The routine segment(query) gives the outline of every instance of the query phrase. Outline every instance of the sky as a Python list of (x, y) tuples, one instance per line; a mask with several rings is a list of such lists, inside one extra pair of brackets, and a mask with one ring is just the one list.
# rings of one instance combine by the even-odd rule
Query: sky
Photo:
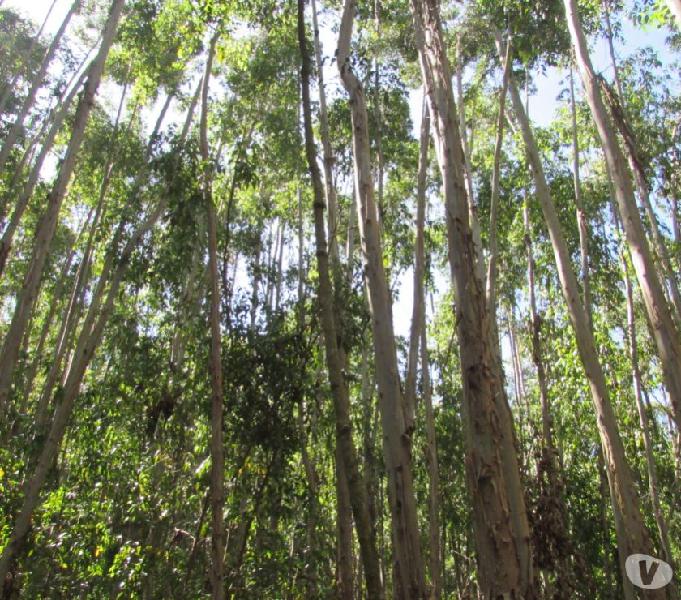
[[(541, 127), (549, 124), (559, 106), (558, 97), (564, 86), (562, 81), (567, 74), (556, 68), (548, 68), (544, 74), (535, 74), (535, 93), (529, 98), (529, 110), (532, 120)], [(622, 24), (622, 39), (627, 41), (624, 48), (620, 39), (616, 44), (616, 53), (618, 60), (622, 60), (646, 45), (656, 50), (663, 63), (670, 60), (665, 49), (665, 39), (667, 32), (649, 27), (644, 30), (634, 25), (626, 18)], [(2, 7), (11, 7), (40, 24), (53, 6), (45, 28), (46, 34), (53, 33), (57, 29), (73, 0), (5, 0)], [(398, 284), (399, 292), (393, 311), (396, 335), (408, 336), (411, 318), (412, 274), (410, 270), (403, 274)], [(603, 74), (608, 79), (612, 80), (612, 68), (606, 43), (602, 39), (593, 45), (591, 55), (595, 69)], [(332, 56), (335, 49), (335, 36), (329, 25), (331, 17), (327, 13), (321, 20), (321, 38), (325, 56)], [(411, 116), (414, 127), (414, 136), (418, 137), (421, 112), (421, 89), (416, 89), (410, 95)], [(325, 72), (326, 83), (333, 87), (338, 87), (338, 78), (335, 66), (331, 61), (326, 61)], [(114, 89), (104, 87), (99, 94), (112, 94)], [(508, 357), (508, 344), (506, 340), (503, 345), (504, 354)], [(118, 99), (108, 97), (108, 105), (113, 105)]]

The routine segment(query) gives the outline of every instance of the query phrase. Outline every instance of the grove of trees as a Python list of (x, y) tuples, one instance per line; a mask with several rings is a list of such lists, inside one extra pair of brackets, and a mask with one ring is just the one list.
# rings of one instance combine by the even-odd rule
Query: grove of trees
[[(612, 600), (679, 600), (681, 596), (681, 46), (681, 0), (332, 0), (45, 0), (42, 22), (34, 22), (12, 3), (0, 0), (0, 599), (63, 599)], [(634, 555), (650, 555), (664, 563), (635, 562), (640, 578), (630, 575)]]

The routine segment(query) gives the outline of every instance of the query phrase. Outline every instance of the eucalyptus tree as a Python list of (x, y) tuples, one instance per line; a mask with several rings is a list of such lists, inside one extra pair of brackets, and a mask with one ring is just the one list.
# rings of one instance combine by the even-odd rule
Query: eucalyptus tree
[(0, 411), (6, 411), (21, 340), (35, 302), (44, 267), (56, 227), (62, 202), (66, 194), (68, 185), (74, 170), (87, 123), (101, 79), (108, 53), (114, 41), (119, 21), (125, 4), (124, 0), (113, 0), (102, 36), (102, 41), (97, 55), (90, 67), (83, 94), (80, 99), (71, 133), (71, 138), (55, 184), (48, 198), (47, 207), (36, 234), (32, 258), (29, 264), (9, 330), (5, 335), (0, 362)]
[(336, 54), (336, 58), (341, 79), (350, 97), (354, 170), (354, 183), (356, 192), (358, 221), (367, 281), (369, 304), (372, 320), (374, 352), (383, 435), (384, 458), (388, 476), (389, 494), (392, 521), (393, 559), (397, 589), (393, 591), (398, 598), (425, 598), (426, 594), (417, 520), (410, 449), (406, 435), (403, 401), (392, 320), (392, 304), (383, 262), (377, 205), (374, 201), (374, 186), (370, 164), (368, 118), (362, 85), (353, 70), (350, 61), (350, 47), (354, 16), (354, 1), (348, 0), (344, 6)]
[(476, 271), (477, 253), (472, 243), (469, 215), (469, 200), (465, 190), (463, 169), (464, 155), (457, 123), (450, 71), (446, 55), (438, 6), (434, 2), (415, 2), (411, 4), (416, 26), (416, 39), (424, 85), (428, 92), (429, 109), (433, 122), (433, 135), (442, 177), (447, 220), (450, 272), (455, 292), (457, 324), (464, 391), (463, 415), (466, 426), (467, 484), (474, 507), (473, 513), (481, 591), (487, 598), (509, 593), (524, 597), (532, 593), (532, 563), (527, 514), (521, 489), (513, 429), (504, 391), (497, 350), (493, 346), (492, 330), (482, 281)]
[(567, 22), (575, 52), (575, 60), (581, 76), (586, 96), (597, 128), (622, 221), (638, 282), (642, 292), (661, 363), (666, 385), (670, 395), (673, 413), (678, 427), (681, 428), (681, 344), (679, 333), (664, 294), (636, 203), (631, 177), (628, 171), (625, 158), (616, 136), (616, 132), (607, 113), (589, 54), (576, 3), (572, 0), (564, 0)]

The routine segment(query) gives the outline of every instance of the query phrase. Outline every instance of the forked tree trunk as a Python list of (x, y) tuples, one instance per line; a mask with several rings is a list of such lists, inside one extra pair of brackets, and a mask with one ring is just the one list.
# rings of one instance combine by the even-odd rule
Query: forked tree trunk
[(383, 435), (384, 458), (388, 478), (389, 498), (392, 520), (393, 558), (397, 587), (394, 591), (395, 598), (417, 600), (426, 598), (411, 461), (409, 436), (405, 434), (404, 407), (398, 368), (392, 317), (392, 303), (383, 261), (383, 253), (372, 179), (369, 146), (368, 118), (363, 88), (353, 71), (350, 62), (350, 45), (355, 7), (355, 0), (346, 0), (340, 27), (336, 57), (341, 79), (350, 99), (353, 139), (354, 174), (360, 235), (368, 287), (368, 292), (373, 334), (375, 361)]
[(577, 10), (576, 0), (564, 0), (565, 13), (575, 53), (575, 59), (580, 72), (586, 96), (602, 145), (609, 174), (612, 181), (615, 198), (617, 202), (634, 268), (645, 304), (661, 364), (665, 382), (671, 398), (676, 425), (681, 428), (681, 340), (656, 271), (636, 203), (633, 189), (625, 158), (619, 145), (615, 131), (608, 117), (597, 79), (592, 66), (585, 37)]
[(456, 318), (464, 392), (463, 411), (465, 434), (467, 483), (473, 507), (473, 521), (481, 592), (484, 598), (496, 598), (503, 595), (525, 598), (530, 596), (532, 562), (527, 517), (519, 471), (511, 416), (504, 391), (500, 359), (492, 341), (492, 333), (482, 277), (476, 266), (476, 252), (472, 239), (464, 177), (464, 158), (458, 126), (449, 66), (441, 29), (438, 5), (434, 0), (411, 0), (415, 24), (416, 41), (424, 84), (427, 90), (437, 156), (442, 174), (447, 221), (450, 270), (456, 298)]
[(90, 67), (88, 78), (77, 108), (70, 140), (54, 186), (47, 200), (47, 207), (37, 228), (32, 255), (22, 286), (12, 320), (4, 341), (0, 361), (0, 416), (5, 412), (19, 353), (19, 343), (23, 336), (37, 296), (43, 270), (57, 225), (60, 209), (76, 164), (77, 156), (84, 138), (85, 129), (94, 101), (109, 50), (113, 43), (125, 0), (114, 0), (105, 25), (100, 48), (97, 56)]
[[(597, 352), (594, 338), (572, 266), (570, 255), (544, 173), (536, 143), (515, 82), (511, 77), (510, 88), (515, 115), (520, 126), (537, 193), (551, 241), (561, 286), (576, 339), (578, 350), (592, 394), (613, 506), (618, 545), (623, 575), (626, 557), (635, 553), (652, 553), (652, 542), (641, 513), (637, 493), (632, 474), (626, 459), (604, 374)], [(633, 598), (633, 587), (625, 575), (623, 581), (626, 599)], [(661, 598), (659, 592), (653, 591), (645, 598)]]
[(364, 481), (359, 472), (356, 449), (353, 442), (350, 412), (349, 390), (343, 374), (345, 360), (334, 311), (333, 293), (326, 239), (324, 212), (324, 190), (317, 160), (312, 125), (312, 115), (310, 95), (310, 78), (311, 68), (306, 36), (304, 12), (304, 0), (298, 0), (297, 32), (301, 58), (301, 78), (306, 157), (312, 182), (314, 197), (314, 219), (317, 265), (319, 274), (317, 295), (325, 348), (326, 363), (334, 407), (336, 426), (336, 443), (340, 465), (343, 469), (347, 484), (359, 542), (368, 599), (379, 600), (384, 597), (374, 530), (370, 515), (368, 496)]

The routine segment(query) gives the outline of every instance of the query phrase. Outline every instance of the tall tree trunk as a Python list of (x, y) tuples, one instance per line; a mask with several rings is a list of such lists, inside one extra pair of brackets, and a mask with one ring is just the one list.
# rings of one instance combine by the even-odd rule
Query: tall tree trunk
[(614, 122), (622, 137), (624, 144), (623, 149), (635, 181), (639, 199), (645, 211), (650, 227), (656, 257), (659, 262), (659, 273), (667, 283), (670, 299), (674, 307), (674, 316), (677, 327), (681, 321), (681, 295), (676, 278), (676, 273), (672, 266), (670, 256), (664, 239), (659, 227), (659, 223), (650, 199), (649, 185), (645, 172), (642, 155), (638, 148), (638, 144), (633, 132), (627, 123), (622, 96), (617, 97), (602, 78), (600, 84)]
[(456, 302), (456, 318), (464, 393), (463, 414), (465, 433), (467, 485), (473, 505), (473, 520), (481, 592), (484, 598), (496, 598), (504, 594), (524, 598), (530, 596), (532, 563), (527, 517), (521, 483), (511, 417), (504, 390), (500, 359), (492, 341), (492, 333), (482, 277), (476, 265), (476, 252), (472, 239), (464, 177), (464, 155), (459, 132), (449, 67), (441, 29), (438, 5), (434, 0), (412, 0), (411, 5), (416, 27), (416, 40), (424, 83), (427, 90), (437, 155), (442, 175), (446, 208), (450, 267)]
[(42, 85), (49, 66), (53, 59), (72, 16), (78, 11), (82, 0), (75, 0), (68, 11), (45, 54), (38, 70), (35, 74), (31, 82), (29, 91), (0, 149), (0, 171), (2, 171), (13, 147), (22, 131), (24, 123), (35, 101), (38, 92)]
[(572, 68), (570, 68), (570, 94), (571, 110), (572, 144), (573, 178), (576, 215), (579, 235), (580, 257), (580, 274), (582, 285), (583, 302), (589, 324), (592, 328), (592, 311), (590, 279), (589, 253), (587, 216), (583, 205), (581, 189), (580, 161), (576, 103), (574, 91), (574, 81)]
[[(484, 277), (484, 262), (482, 254), (482, 245), (479, 221), (477, 215), (477, 206), (474, 189), (473, 178), (473, 171), (471, 162), (472, 140), (469, 144), (469, 138), (466, 123), (463, 84), (463, 68), (460, 44), (460, 36), (456, 37), (456, 68), (455, 72), (456, 86), (456, 103), (458, 107), (459, 130), (463, 155), (464, 182), (468, 199), (469, 224), (473, 237), (474, 248), (476, 256), (476, 267), (478, 271), (478, 276), (482, 281)], [(471, 127), (471, 139), (473, 131)]]
[[(621, 259), (625, 285), (627, 308), (627, 325), (633, 388), (642, 433), (644, 442), (650, 499), (657, 528), (664, 560), (674, 568), (674, 562), (670, 544), (668, 525), (662, 510), (660, 499), (657, 472), (648, 416), (642, 395), (642, 379), (638, 359), (638, 346), (632, 286), (628, 271), (629, 267), (623, 251)], [(673, 581), (669, 585), (670, 595), (674, 600), (678, 599), (678, 592)]]
[(352, 510), (349, 487), (343, 463), (343, 458), (341, 446), (336, 443), (335, 458), (336, 492), (337, 496), (336, 501), (337, 514), (336, 518), (337, 528), (337, 560), (336, 583), (338, 600), (353, 600), (354, 596), (353, 544), (352, 527)]
[[(54, 462), (58, 452), (87, 368), (99, 344), (105, 326), (112, 311), (120, 286), (127, 271), (132, 253), (142, 239), (154, 226), (167, 207), (171, 180), (154, 207), (135, 230), (126, 244), (114, 268), (112, 258), (126, 224), (121, 221), (110, 247), (109, 258), (105, 264), (79, 335), (73, 362), (63, 386), (55, 395), (56, 408), (49, 432), (42, 447), (34, 470), (31, 476), (25, 480), (23, 501), (15, 519), (9, 540), (0, 557), (0, 582), (4, 580), (23, 544), (30, 527), (33, 513), (39, 502), (39, 496), (49, 471)], [(178, 145), (181, 149), (186, 142), (198, 98), (196, 93), (189, 107)], [(106, 283), (110, 282), (103, 305)]]
[(368, 120), (363, 89), (350, 64), (350, 45), (355, 7), (354, 0), (346, 0), (340, 27), (336, 57), (341, 79), (349, 95), (352, 121), (354, 169), (358, 219), (368, 285), (369, 302), (373, 332), (375, 360), (383, 434), (384, 456), (388, 480), (392, 521), (393, 559), (398, 587), (394, 592), (396, 598), (416, 600), (426, 597), (412, 473), (409, 437), (405, 435), (404, 408), (398, 368), (392, 318), (392, 307), (387, 279), (383, 264), (383, 255), (370, 164)]
[[(540, 399), (542, 423), (541, 458), (538, 467), (538, 477), (540, 488), (540, 497), (536, 517), (535, 536), (535, 544), (537, 548), (537, 560), (541, 567), (555, 571), (556, 575), (556, 588), (555, 599), (564, 598), (568, 599), (573, 590), (572, 571), (570, 564), (571, 543), (565, 518), (567, 513), (561, 482), (559, 452), (554, 443), (553, 436), (553, 419), (547, 372), (543, 355), (541, 339), (541, 319), (537, 307), (535, 285), (535, 264), (530, 222), (528, 197), (525, 193), (523, 209), (523, 216), (528, 264), (527, 272), (530, 315), (531, 345), (532, 360), (536, 368)], [(539, 533), (541, 541), (537, 539)]]
[[(578, 351), (588, 380), (597, 417), (597, 424), (601, 441), (615, 517), (615, 523), (622, 570), (624, 575), (624, 562), (627, 556), (636, 553), (650, 553), (652, 549), (651, 538), (642, 518), (637, 493), (632, 474), (626, 459), (604, 374), (598, 355), (593, 334), (585, 308), (580, 296), (579, 287), (573, 270), (569, 251), (545, 177), (537, 146), (515, 82), (511, 77), (510, 88), (514, 111), (522, 133), (526, 151), (535, 182), (536, 192), (550, 237), (561, 286), (576, 339)], [(625, 576), (623, 581), (627, 600), (633, 597), (632, 585)], [(647, 598), (660, 598), (658, 592), (652, 590)]]
[(210, 287), (210, 315), (209, 319), (211, 336), (210, 356), (211, 394), (211, 436), (210, 440), (211, 472), (212, 543), (211, 548), (211, 584), (213, 600), (223, 600), (225, 596), (224, 575), (225, 531), (223, 512), (224, 508), (224, 471), (225, 467), (223, 433), (223, 382), (221, 352), (220, 295), (217, 256), (217, 217), (212, 191), (212, 168), (209, 148), (207, 124), (208, 120), (208, 99), (210, 78), (214, 54), (219, 35), (216, 31), (211, 40), (203, 78), (202, 105), (200, 124), (200, 146), (201, 156), (204, 163), (203, 178), (203, 198), (207, 214), (208, 236), (208, 268)]
[(0, 416), (6, 409), (18, 356), (19, 346), (36, 299), (42, 273), (56, 228), (61, 205), (76, 164), (77, 155), (82, 143), (88, 118), (94, 103), (95, 95), (100, 82), (107, 56), (115, 37), (125, 0), (114, 0), (102, 34), (102, 42), (98, 53), (90, 68), (88, 78), (76, 112), (70, 140), (54, 186), (47, 200), (47, 208), (37, 228), (32, 255), (9, 329), (5, 337), (0, 362)]
[(640, 286), (660, 359), (665, 382), (671, 397), (676, 424), (681, 428), (681, 339), (665, 297), (664, 292), (656, 271), (635, 200), (634, 193), (624, 156), (617, 140), (616, 133), (608, 117), (599, 86), (588, 52), (587, 43), (580, 21), (575, 0), (564, 0), (565, 12), (578, 66), (586, 95), (601, 141), (608, 170), (613, 186), (635, 272)]
[(55, 139), (67, 114), (71, 104), (88, 73), (86, 69), (63, 101), (55, 115), (46, 137), (43, 142), (42, 147), (33, 165), (29, 176), (17, 200), (9, 222), (0, 241), (0, 277), (3, 273), (16, 231), (38, 181), (44, 162), (52, 148)]
[(417, 193), (415, 251), (415, 258), (413, 276), (413, 283), (412, 312), (404, 397), (405, 411), (405, 425), (407, 433), (411, 435), (415, 425), (416, 384), (417, 369), (419, 358), (419, 345), (423, 323), (423, 314), (425, 310), (425, 293), (424, 288), (425, 266), (424, 235), (425, 222), (429, 139), (430, 141), (430, 119), (424, 94), (419, 147), (419, 157), (417, 179)]
[(502, 82), (499, 95), (499, 108), (497, 118), (496, 135), (493, 159), (493, 168), (491, 184), (490, 215), (489, 244), (489, 253), (486, 286), (486, 294), (488, 306), (488, 310), (494, 330), (493, 334), (498, 345), (498, 332), (496, 332), (496, 310), (497, 306), (496, 295), (497, 261), (498, 256), (497, 231), (497, 217), (500, 189), (500, 167), (503, 142), (505, 117), (505, 104), (511, 65), (510, 54), (511, 44), (509, 39), (506, 45), (506, 55), (504, 59)]
[(367, 490), (359, 471), (356, 450), (353, 442), (350, 412), (349, 390), (343, 374), (344, 362), (343, 349), (334, 311), (333, 293), (327, 248), (324, 213), (324, 190), (317, 160), (312, 125), (312, 115), (310, 95), (310, 59), (307, 47), (304, 13), (304, 0), (298, 0), (298, 19), (297, 23), (298, 39), (301, 57), (301, 76), (306, 158), (308, 163), (314, 196), (314, 217), (317, 264), (319, 273), (317, 294), (325, 347), (326, 364), (334, 407), (336, 426), (336, 444), (339, 449), (340, 463), (345, 473), (361, 553), (368, 599), (379, 600), (384, 597), (376, 548), (375, 535), (370, 516)]
[(327, 104), (324, 82), (323, 63), (316, 4), (315, 0), (311, 0), (314, 41), (314, 49), (317, 68), (317, 80), (319, 92), (319, 107), (320, 135), (323, 151), (324, 190), (327, 207), (329, 254), (332, 265), (338, 253), (337, 242), (338, 209), (336, 191), (333, 179), (333, 168), (335, 160), (330, 140)]

